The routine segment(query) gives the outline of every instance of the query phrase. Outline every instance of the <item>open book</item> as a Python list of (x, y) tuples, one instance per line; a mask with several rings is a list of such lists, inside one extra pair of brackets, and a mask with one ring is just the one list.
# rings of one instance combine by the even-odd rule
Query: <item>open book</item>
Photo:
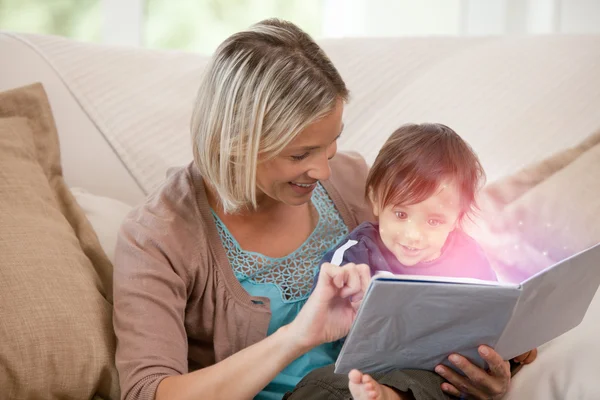
[(353, 367), (367, 373), (410, 368), (432, 370), (440, 363), (448, 365), (447, 356), (453, 352), (461, 353), (483, 368), (484, 363), (477, 353), (477, 347), (482, 344), (491, 345), (506, 361), (545, 343), (575, 327), (581, 322), (600, 284), (600, 243), (532, 276), (520, 284), (511, 284), (465, 279), (399, 275), (387, 273), (376, 274), (372, 280), (336, 363), (335, 373), (348, 373)]

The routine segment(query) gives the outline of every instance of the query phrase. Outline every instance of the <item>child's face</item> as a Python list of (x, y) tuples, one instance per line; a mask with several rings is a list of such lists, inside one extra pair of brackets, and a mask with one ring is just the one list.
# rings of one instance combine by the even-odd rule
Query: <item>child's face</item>
[(406, 206), (390, 205), (382, 209), (374, 205), (373, 210), (379, 221), (380, 235), (385, 246), (395, 255), (399, 262), (406, 266), (413, 266), (419, 263), (433, 260), (439, 257), (450, 232), (456, 227), (461, 213), (460, 200), (460, 193), (456, 184), (450, 181), (443, 181), (433, 195), (420, 203)]

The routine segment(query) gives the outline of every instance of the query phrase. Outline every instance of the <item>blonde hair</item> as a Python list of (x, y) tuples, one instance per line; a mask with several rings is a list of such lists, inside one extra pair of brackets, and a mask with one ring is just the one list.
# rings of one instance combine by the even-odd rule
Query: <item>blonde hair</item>
[(347, 101), (348, 91), (340, 75), (322, 49), (304, 32), (292, 23), (275, 19), (269, 19), (253, 25), (250, 29), (232, 35), (221, 44), (214, 54), (201, 82), (192, 117), (192, 134), (194, 161), (204, 179), (217, 193), (225, 212), (230, 213), (249, 206), (256, 208), (256, 172), (260, 157), (267, 159), (277, 155), (307, 126), (332, 112), (338, 99)]

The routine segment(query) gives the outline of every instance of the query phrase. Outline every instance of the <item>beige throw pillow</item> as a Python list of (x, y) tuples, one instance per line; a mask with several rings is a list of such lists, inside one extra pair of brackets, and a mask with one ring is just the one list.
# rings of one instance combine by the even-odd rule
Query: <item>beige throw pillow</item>
[(532, 165), (513, 175), (487, 186), (481, 195), (482, 219), (476, 228), (470, 227), (472, 235), (480, 242), (497, 268), (499, 275), (509, 281), (521, 281), (536, 272), (600, 242), (600, 225), (597, 220), (600, 213), (600, 132), (596, 132), (576, 147), (565, 150), (539, 163)]
[(111, 282), (112, 268), (89, 223), (66, 186), (62, 176), (58, 137), (46, 95), (40, 83), (0, 94), (0, 338), (0, 385), (3, 399), (88, 399), (97, 395), (105, 399), (118, 399), (118, 379), (114, 363), (115, 340), (112, 328)]

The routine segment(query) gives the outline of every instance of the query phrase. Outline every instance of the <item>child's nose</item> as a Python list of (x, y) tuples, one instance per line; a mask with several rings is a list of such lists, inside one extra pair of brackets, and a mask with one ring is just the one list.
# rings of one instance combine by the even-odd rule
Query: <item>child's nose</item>
[(411, 223), (409, 223), (405, 233), (406, 238), (412, 241), (420, 241), (422, 238), (422, 233), (420, 229), (418, 227)]

